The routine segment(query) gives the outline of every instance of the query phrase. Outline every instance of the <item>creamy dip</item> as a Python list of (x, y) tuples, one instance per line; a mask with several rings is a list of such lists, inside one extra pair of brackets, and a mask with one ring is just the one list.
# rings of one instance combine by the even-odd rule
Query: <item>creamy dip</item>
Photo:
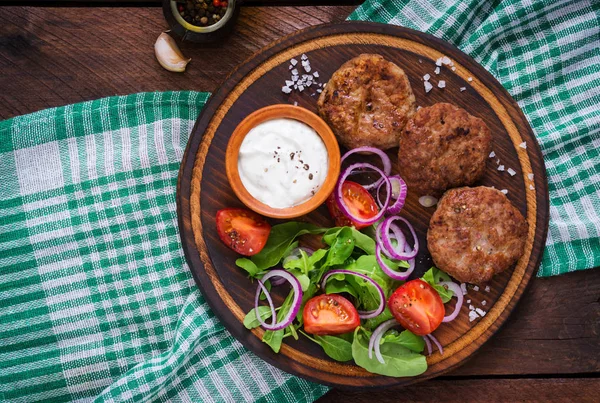
[(310, 199), (317, 191), (323, 183), (327, 175), (328, 167), (328, 154), (325, 144), (315, 130), (303, 123), (293, 119), (281, 118), (264, 122), (251, 129), (244, 139), (239, 150), (238, 169), (241, 180), (244, 186), (251, 195), (263, 203), (273, 208), (284, 208), (296, 206)]

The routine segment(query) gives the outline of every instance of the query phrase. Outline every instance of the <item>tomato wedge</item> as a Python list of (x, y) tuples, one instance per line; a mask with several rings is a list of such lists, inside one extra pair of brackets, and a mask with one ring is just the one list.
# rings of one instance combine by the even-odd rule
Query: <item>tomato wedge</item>
[(307, 333), (319, 335), (336, 335), (350, 332), (360, 325), (360, 319), (357, 310), (349, 300), (337, 294), (326, 294), (311, 298), (306, 302), (303, 312), (303, 317), (304, 329)]
[(405, 328), (409, 330), (413, 333), (421, 336), (432, 333), (442, 322), (445, 314), (445, 309), (441, 298), (435, 289), (426, 282), (420, 279), (416, 279), (407, 282), (398, 288), (391, 296), (388, 302), (389, 309), (398, 322)]
[[(342, 192), (345, 203), (352, 215), (363, 219), (367, 219), (375, 216), (379, 211), (378, 206), (371, 194), (358, 183), (350, 181), (345, 181), (342, 186)], [(360, 224), (353, 221), (342, 212), (338, 206), (333, 193), (327, 199), (326, 204), (331, 215), (334, 220), (336, 226), (352, 226), (359, 230), (369, 225)]]
[(254, 255), (260, 252), (263, 248), (267, 241), (271, 228), (264, 218), (253, 212), (245, 209), (233, 208), (227, 208), (218, 211), (216, 215), (216, 223), (218, 235), (223, 243), (236, 252), (246, 256)]

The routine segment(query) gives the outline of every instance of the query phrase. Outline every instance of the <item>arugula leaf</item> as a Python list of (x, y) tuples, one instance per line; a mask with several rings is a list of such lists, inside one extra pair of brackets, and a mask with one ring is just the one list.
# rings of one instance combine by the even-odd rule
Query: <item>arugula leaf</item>
[(344, 280), (341, 281), (334, 278), (329, 278), (325, 288), (325, 294), (332, 294), (347, 293), (351, 295), (356, 298), (358, 298), (358, 294), (354, 288), (350, 284)]
[(434, 267), (432, 267), (423, 275), (422, 279), (431, 285), (439, 294), (444, 304), (451, 300), (454, 294), (452, 291), (438, 284), (439, 281), (452, 281), (448, 275), (442, 271)]
[(387, 343), (394, 343), (400, 345), (413, 351), (419, 353), (423, 351), (425, 344), (423, 338), (414, 334), (408, 330), (405, 330), (400, 333), (394, 329), (392, 329), (385, 334), (381, 339), (380, 344)]
[(340, 231), (346, 228), (349, 228), (352, 236), (354, 240), (355, 246), (367, 253), (367, 254), (374, 255), (375, 251), (375, 242), (370, 236), (366, 235), (352, 227), (334, 227), (326, 231), (322, 238), (323, 242), (331, 246), (335, 240), (339, 235)]
[(337, 361), (343, 362), (348, 361), (352, 359), (352, 343), (348, 341), (338, 337), (326, 335), (320, 336), (315, 334), (314, 339), (320, 344), (326, 354), (331, 358)]
[[(256, 313), (256, 309), (251, 309), (245, 317), (243, 322), (244, 326), (248, 329), (253, 329), (260, 326), (260, 323), (257, 318)], [(265, 321), (272, 316), (270, 306), (259, 306), (258, 308), (260, 317)]]
[(251, 257), (252, 262), (262, 271), (274, 266), (279, 263), (286, 252), (297, 237), (307, 234), (319, 234), (325, 232), (327, 229), (320, 228), (313, 224), (300, 222), (289, 222), (273, 226), (265, 246), (259, 253)]
[[(369, 255), (363, 255), (357, 259), (354, 263), (345, 268), (349, 270), (364, 274), (378, 283), (382, 288), (386, 297), (387, 298), (395, 288), (396, 282), (383, 272), (377, 263), (375, 256)], [(375, 287), (371, 284), (362, 279), (355, 276), (346, 276), (346, 281), (358, 292), (358, 305), (367, 310), (375, 309), (379, 306), (380, 300), (379, 294)]]
[(343, 264), (351, 255), (355, 245), (354, 239), (352, 235), (352, 229), (349, 227), (342, 227), (335, 238), (330, 245), (330, 248), (324, 265), (328, 267)]
[(352, 347), (352, 355), (356, 364), (370, 372), (382, 375), (394, 377), (402, 377), (415, 376), (421, 374), (427, 370), (426, 357), (396, 343), (385, 343), (380, 346), (380, 351), (386, 364), (381, 364), (374, 355), (371, 360), (368, 354), (369, 334), (364, 331), (360, 331), (360, 326), (355, 332)]
[(373, 318), (369, 319), (367, 319), (364, 323), (363, 327), (369, 330), (374, 331), (376, 327), (380, 325), (382, 323), (388, 320), (393, 319), (393, 316), (387, 305), (386, 306), (383, 312), (379, 315)]
[(262, 341), (271, 347), (274, 352), (277, 353), (280, 351), (281, 345), (283, 338), (284, 334), (284, 330), (270, 331), (268, 330), (264, 333)]
[(256, 264), (251, 260), (247, 258), (238, 258), (235, 262), (237, 266), (247, 271), (250, 276), (255, 278), (259, 275), (258, 274), (262, 272), (262, 270), (256, 266)]
[(301, 256), (299, 259), (291, 260), (287, 262), (283, 265), (284, 268), (289, 270), (292, 269), (297, 269), (301, 270), (305, 274), (307, 274), (315, 268), (315, 267), (328, 252), (328, 249), (318, 249), (309, 257), (304, 250), (300, 250)]

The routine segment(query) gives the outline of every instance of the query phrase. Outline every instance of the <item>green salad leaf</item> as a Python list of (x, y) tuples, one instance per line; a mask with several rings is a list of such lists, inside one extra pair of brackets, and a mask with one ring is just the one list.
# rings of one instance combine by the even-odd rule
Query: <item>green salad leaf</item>
[[(256, 309), (251, 309), (245, 317), (243, 322), (244, 326), (248, 329), (253, 329), (260, 326), (260, 323), (257, 318), (256, 313)], [(272, 316), (271, 310), (269, 306), (259, 306), (258, 308), (260, 317), (265, 321)]]
[(331, 358), (337, 361), (343, 362), (352, 360), (352, 342), (336, 336), (322, 335), (323, 336), (314, 335), (314, 341), (318, 343), (323, 349), (326, 354)]
[(422, 337), (418, 336), (407, 330), (400, 332), (394, 329), (392, 329), (385, 334), (381, 339), (380, 344), (387, 343), (395, 343), (407, 348), (412, 351), (419, 353), (422, 352), (425, 346), (425, 343)]
[[(260, 271), (265, 270), (278, 264), (286, 252), (290, 250), (290, 247), (297, 237), (307, 234), (320, 234), (327, 230), (323, 228), (320, 228), (313, 224), (300, 222), (292, 222), (294, 221), (276, 225), (272, 227), (269, 237), (263, 249), (257, 254), (251, 257), (250, 259)], [(242, 267), (247, 271), (247, 268)]]
[(385, 342), (379, 347), (385, 364), (381, 364), (374, 355), (369, 359), (368, 349), (370, 332), (366, 332), (359, 327), (355, 332), (352, 347), (352, 355), (356, 364), (370, 372), (382, 375), (394, 377), (404, 377), (415, 376), (424, 373), (427, 369), (426, 357), (396, 342)]
[(335, 240), (339, 235), (340, 231), (347, 228), (351, 231), (351, 235), (354, 240), (355, 246), (363, 251), (368, 254), (373, 255), (375, 254), (375, 241), (370, 236), (366, 235), (352, 227), (335, 227), (326, 231), (323, 236), (323, 242), (331, 246)]
[(358, 298), (358, 294), (354, 288), (350, 284), (344, 280), (338, 280), (334, 278), (330, 278), (327, 282), (325, 289), (325, 294), (334, 294), (347, 293), (351, 295), (356, 298)]
[(451, 300), (454, 294), (452, 291), (438, 284), (441, 281), (452, 281), (448, 275), (442, 271), (434, 267), (432, 267), (423, 275), (422, 279), (428, 283), (439, 293), (443, 303), (446, 303)]

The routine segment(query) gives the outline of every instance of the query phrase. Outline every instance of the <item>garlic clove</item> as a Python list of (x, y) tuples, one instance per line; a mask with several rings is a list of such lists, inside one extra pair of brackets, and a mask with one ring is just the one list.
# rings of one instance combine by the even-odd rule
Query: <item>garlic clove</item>
[(157, 38), (154, 48), (155, 48), (155, 56), (162, 67), (169, 71), (176, 72), (184, 72), (188, 63), (191, 61), (191, 57), (186, 59), (180, 50), (175, 41), (171, 36), (164, 32)]

